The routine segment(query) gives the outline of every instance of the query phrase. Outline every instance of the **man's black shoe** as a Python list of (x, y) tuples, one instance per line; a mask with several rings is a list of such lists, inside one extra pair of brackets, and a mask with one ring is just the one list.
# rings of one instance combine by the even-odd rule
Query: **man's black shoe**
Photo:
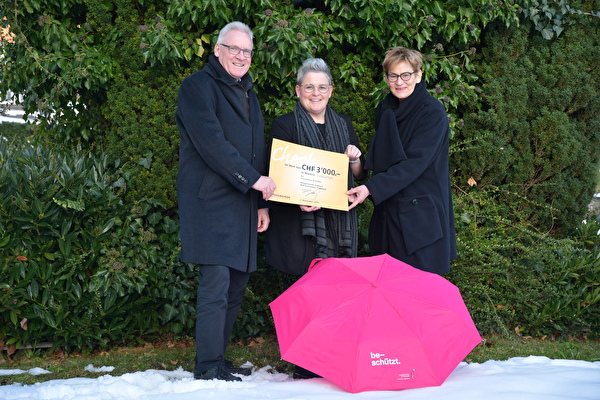
[(241, 381), (242, 379), (233, 375), (224, 365), (217, 365), (200, 374), (194, 374), (194, 379), (211, 380), (216, 379), (220, 380), (229, 381)]
[(230, 373), (234, 374), (238, 374), (242, 375), (247, 376), (251, 375), (252, 371), (252, 369), (251, 368), (239, 367), (235, 367), (233, 363), (229, 360), (224, 360), (225, 366), (229, 371)]

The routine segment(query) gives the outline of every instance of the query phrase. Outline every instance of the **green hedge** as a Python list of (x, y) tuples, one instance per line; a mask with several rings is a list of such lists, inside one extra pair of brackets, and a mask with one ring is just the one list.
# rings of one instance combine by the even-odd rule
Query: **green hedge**
[[(31, 138), (30, 132), (8, 133), (0, 145), (0, 341), (13, 345), (46, 341), (65, 347), (101, 346), (145, 339), (166, 331), (189, 336), (194, 328), (195, 268), (178, 262), (178, 228), (174, 210), (177, 136), (173, 118), (177, 89), (182, 77), (200, 65), (203, 59), (148, 67), (139, 48), (148, 20), (155, 35), (173, 33), (156, 27), (174, 21), (157, 19), (154, 2), (145, 8), (123, 3), (110, 14), (111, 2), (85, 2), (89, 10), (88, 42), (112, 43), (105, 51), (86, 53), (103, 55), (82, 72), (87, 74), (107, 64), (105, 72), (72, 87), (60, 96), (65, 111), (75, 92), (82, 100), (77, 118), (54, 126), (53, 140), (69, 142), (72, 148), (103, 149), (100, 157), (36, 145), (16, 146)], [(598, 220), (584, 211), (597, 182), (599, 116), (598, 23), (579, 18), (558, 37), (544, 42), (524, 19), (522, 28), (475, 24), (478, 40), (466, 51), (468, 40), (449, 43), (437, 34), (423, 45), (430, 88), (448, 106), (452, 121), (451, 160), (459, 254), (447, 278), (458, 285), (480, 331), (540, 335), (597, 337), (600, 330), (598, 238)], [(352, 39), (348, 46), (331, 46), (331, 39), (316, 48), (332, 67), (336, 84), (332, 104), (336, 110), (351, 117), (365, 151), (372, 133), (373, 101), (383, 94), (379, 64), (383, 51), (373, 51), (373, 42), (387, 35), (354, 38), (353, 33), (369, 33), (355, 15), (370, 8), (351, 9), (348, 18), (316, 19), (314, 13), (296, 13), (288, 2), (273, 10), (274, 16), (258, 13), (264, 45), (290, 37), (291, 46), (280, 46), (283, 51), (303, 45), (294, 29), (317, 28), (324, 20), (340, 41), (342, 33)], [(239, 339), (273, 332), (268, 303), (295, 280), (267, 267), (261, 257), (259, 271), (252, 276), (234, 335)], [(293, 103), (293, 69), (304, 57), (281, 58), (271, 47), (259, 51), (254, 70), (268, 126), (272, 118), (290, 109)], [(222, 24), (202, 25), (206, 35), (155, 47), (154, 51), (169, 53), (181, 45), (204, 43), (205, 36)], [(368, 255), (366, 240), (371, 206), (368, 202), (359, 208), (361, 255)], [(266, 84), (264, 72), (271, 60), (286, 64), (275, 71), (286, 77)], [(14, 69), (6, 78), (22, 78), (23, 87), (31, 87), (31, 75), (24, 69)], [(77, 69), (77, 65), (56, 54), (63, 67)], [(32, 103), (50, 96), (26, 96)], [(172, 11), (187, 4), (172, 3)], [(40, 43), (47, 44), (47, 36), (41, 34)], [(478, 185), (467, 185), (471, 177)]]
[(35, 133), (36, 125), (25, 124), (23, 123), (4, 122), (0, 124), (0, 139), (11, 143), (17, 141), (22, 143), (30, 139)]
[(597, 338), (600, 327), (600, 254), (598, 247), (600, 243), (600, 216), (588, 215), (572, 238), (556, 239), (546, 233), (524, 225), (518, 217), (506, 219), (504, 205), (496, 200), (498, 188), (494, 188), (491, 192), (475, 190), (455, 196), (456, 223), (459, 255), (450, 272), (445, 277), (458, 286), (477, 326), (482, 333), (523, 334), (535, 336), (574, 337), (588, 336)]
[(108, 164), (106, 156), (98, 158), (40, 145), (11, 145), (1, 142), (0, 147), (0, 274), (0, 343), (17, 347), (24, 343), (52, 342), (54, 346), (82, 348), (142, 340), (152, 334), (188, 331), (194, 322), (194, 267), (178, 262), (178, 222), (160, 213), (160, 204), (147, 200), (141, 200), (132, 206), (122, 202), (121, 198), (126, 189), (127, 177), (119, 175), (119, 167)]
[[(117, 165), (108, 164), (107, 159), (39, 145), (9, 145), (3, 141), (0, 145), (0, 278), (0, 341), (13, 350), (20, 345), (50, 342), (65, 349), (101, 347), (150, 340), (160, 334), (193, 335), (197, 273), (193, 266), (179, 262), (178, 224), (158, 202), (144, 198), (132, 206), (121, 202), (128, 180)], [(533, 335), (596, 337), (600, 329), (600, 262), (598, 252), (600, 221), (591, 215), (572, 238), (558, 240), (504, 218), (492, 196), (479, 191), (456, 196), (456, 218), (459, 235), (459, 256), (447, 278), (459, 287), (481, 333), (510, 332)], [(267, 267), (261, 251), (259, 272), (252, 274), (240, 316), (235, 327), (234, 338), (243, 339), (273, 333), (273, 326), (268, 304), (297, 279)], [(362, 242), (366, 236), (368, 217), (365, 213), (361, 231)]]
[[(507, 29), (500, 26), (486, 34), (484, 47), (477, 63), (477, 73), (482, 77), (484, 101), (480, 103), (467, 103), (463, 104), (465, 125), (453, 138), (453, 152), (450, 158), (453, 177), (460, 187), (470, 191), (467, 181), (472, 178), (478, 188), (485, 191), (503, 206), (502, 215), (507, 218), (519, 217), (523, 224), (551, 233), (556, 237), (565, 237), (571, 234), (583, 218), (594, 193), (598, 175), (600, 132), (600, 76), (596, 67), (600, 61), (600, 43), (597, 24), (572, 26), (558, 39), (548, 42), (532, 33), (532, 24), (523, 23), (521, 27)], [(494, 187), (502, 187), (500, 191), (487, 190)]]

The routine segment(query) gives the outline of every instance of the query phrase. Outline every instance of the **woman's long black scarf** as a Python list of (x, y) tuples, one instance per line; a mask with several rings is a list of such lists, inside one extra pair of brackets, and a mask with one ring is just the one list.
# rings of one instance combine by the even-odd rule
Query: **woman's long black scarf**
[[(356, 209), (345, 211), (325, 209), (321, 209), (315, 212), (302, 212), (302, 235), (315, 238), (315, 258), (341, 257), (357, 257), (358, 235)], [(320, 128), (298, 101), (294, 108), (294, 113), (296, 125), (297, 142), (301, 145), (334, 152), (344, 153), (350, 141), (347, 125), (343, 118), (328, 106), (326, 109), (324, 130)], [(353, 186), (353, 174), (349, 172), (351, 186)]]

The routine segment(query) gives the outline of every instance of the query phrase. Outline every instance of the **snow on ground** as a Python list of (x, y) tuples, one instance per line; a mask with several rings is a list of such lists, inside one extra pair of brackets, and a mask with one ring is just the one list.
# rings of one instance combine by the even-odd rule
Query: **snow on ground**
[[(113, 376), (108, 373), (97, 378), (75, 378), (63, 380), (55, 380), (25, 386), (17, 384), (0, 387), (0, 399), (15, 400), (23, 399), (66, 400), (154, 400), (158, 399), (179, 400), (205, 399), (234, 400), (341, 400), (351, 399), (402, 400), (426, 399), (465, 400), (600, 400), (600, 362), (552, 359), (537, 356), (511, 358), (505, 361), (488, 361), (484, 363), (461, 363), (441, 386), (397, 391), (374, 391), (351, 394), (325, 379), (295, 380), (285, 374), (275, 372), (269, 367), (254, 370), (252, 375), (242, 377), (243, 382), (206, 381), (193, 379), (192, 373), (181, 369), (174, 371), (150, 370)], [(38, 367), (29, 371), (13, 370), (0, 370), (0, 375), (20, 373), (51, 373)], [(112, 371), (111, 367), (88, 365), (85, 369), (89, 371), (104, 372)]]

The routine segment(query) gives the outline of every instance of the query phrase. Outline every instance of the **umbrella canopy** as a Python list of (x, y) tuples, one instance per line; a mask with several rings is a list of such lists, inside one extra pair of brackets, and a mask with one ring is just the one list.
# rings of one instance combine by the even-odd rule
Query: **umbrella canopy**
[(481, 339), (457, 287), (441, 276), (420, 270), (386, 255), (358, 258), (328, 258), (317, 263), (308, 272), (270, 304), (274, 320), (282, 358), (322, 376), (352, 393), (373, 390), (392, 390), (441, 385), (450, 374)]

